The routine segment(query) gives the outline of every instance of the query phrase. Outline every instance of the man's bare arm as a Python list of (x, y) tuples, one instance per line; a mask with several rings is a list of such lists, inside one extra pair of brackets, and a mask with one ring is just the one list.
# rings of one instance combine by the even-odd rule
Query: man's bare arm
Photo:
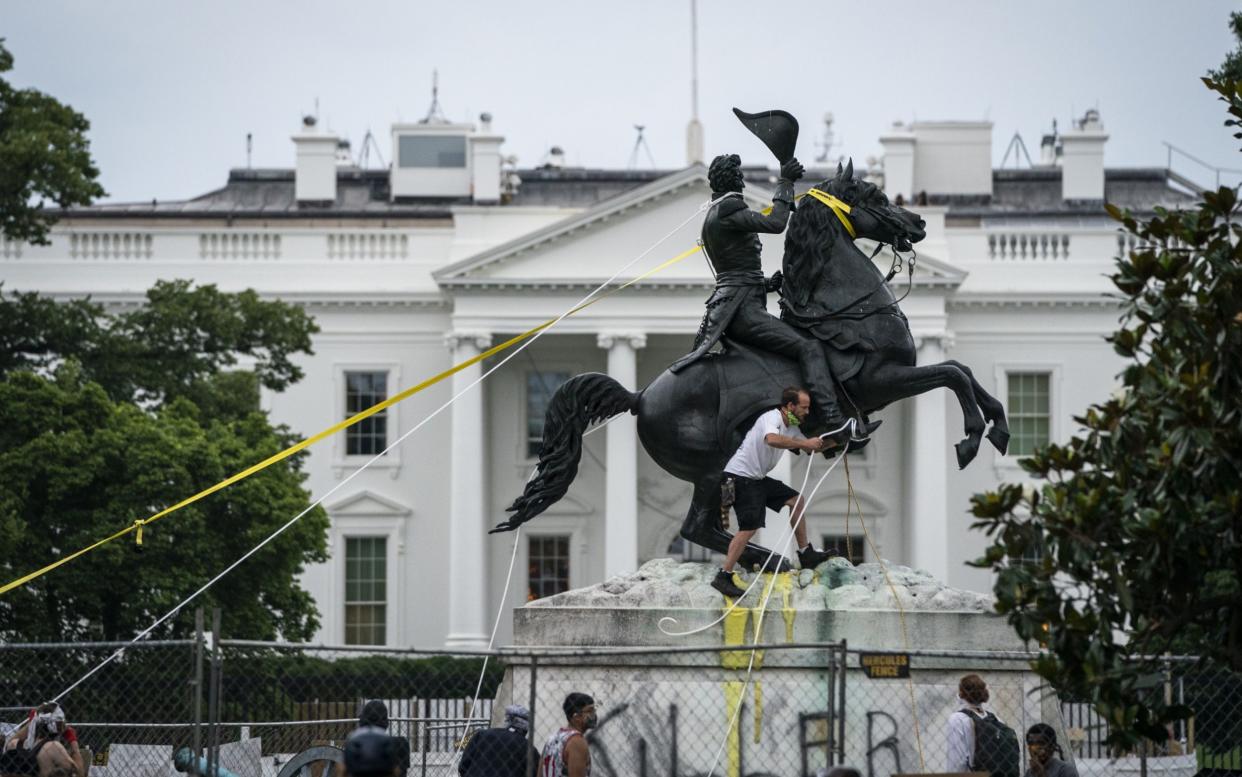
[(799, 450), (811, 452), (817, 452), (823, 448), (823, 441), (819, 438), (796, 438), (772, 433), (765, 435), (764, 441), (768, 446), (784, 450)]
[(587, 770), (589, 762), (589, 749), (584, 737), (580, 736), (573, 736), (565, 745), (564, 753), (569, 777), (587, 777)]

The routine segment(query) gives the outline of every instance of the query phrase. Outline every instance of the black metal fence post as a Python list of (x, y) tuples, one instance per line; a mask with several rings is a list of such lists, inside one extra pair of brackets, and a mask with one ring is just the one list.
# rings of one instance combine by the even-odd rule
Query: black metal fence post
[(208, 721), (209, 740), (207, 756), (207, 777), (216, 776), (219, 763), (220, 727), (221, 653), (220, 636), (221, 612), (219, 608), (213, 608), (212, 617), (212, 652), (209, 684)]
[(195, 641), (192, 649), (193, 661), (193, 677), (192, 681), (193, 689), (193, 718), (192, 745), (196, 764), (202, 756), (202, 691), (203, 669), (204, 627), (204, 610), (200, 607), (195, 609)]

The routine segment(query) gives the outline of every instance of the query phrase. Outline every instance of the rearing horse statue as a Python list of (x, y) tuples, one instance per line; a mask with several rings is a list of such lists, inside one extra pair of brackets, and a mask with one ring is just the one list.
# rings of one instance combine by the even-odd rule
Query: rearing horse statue
[[(890, 202), (876, 185), (853, 178), (852, 162), (804, 196), (787, 229), (783, 262), (782, 317), (809, 337), (819, 340), (842, 390), (845, 408), (861, 418), (891, 403), (945, 386), (955, 393), (963, 411), (965, 438), (955, 445), (959, 467), (965, 467), (976, 456), (984, 434), (1004, 454), (1009, 436), (1004, 408), (974, 378), (969, 368), (954, 360), (916, 367), (916, 346), (907, 321), (883, 274), (853, 241), (864, 239), (906, 250), (926, 236), (922, 218)], [(660, 468), (694, 486), (692, 501), (680, 532), (684, 539), (724, 554), (733, 536), (722, 528), (720, 517), (720, 480), (724, 467), (757, 414), (773, 406), (783, 387), (801, 383), (797, 362), (723, 340), (721, 352), (712, 353), (676, 373), (666, 370), (640, 392), (630, 391), (605, 374), (589, 373), (575, 376), (557, 388), (549, 404), (536, 474), (508, 510), (514, 514), (492, 532), (512, 530), (541, 513), (565, 495), (577, 472), (586, 427), (626, 411), (637, 415), (639, 439)], [(744, 566), (763, 564), (771, 551), (751, 543), (739, 559)]]

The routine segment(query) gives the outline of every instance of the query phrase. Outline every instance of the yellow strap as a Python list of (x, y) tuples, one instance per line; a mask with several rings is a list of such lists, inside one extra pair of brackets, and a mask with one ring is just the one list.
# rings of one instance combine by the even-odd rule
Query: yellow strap
[[(556, 323), (559, 319), (554, 317), (512, 338), (413, 386), (318, 433), (147, 518), (138, 520), (118, 532), (0, 587), (0, 595), (19, 587), (89, 552), (131, 532), (138, 531), (137, 542), (141, 545), (141, 530), (144, 525), (158, 520), (260, 471), (421, 391), (465, 369), (505, 350), (533, 336)], [(593, 299), (574, 308), (561, 318), (575, 314), (681, 261), (699, 251), (701, 247), (695, 246)]]
[(858, 238), (855, 229), (847, 215), (852, 211), (851, 206), (834, 196), (813, 187), (806, 194), (813, 197), (829, 208), (836, 215), (852, 238)]

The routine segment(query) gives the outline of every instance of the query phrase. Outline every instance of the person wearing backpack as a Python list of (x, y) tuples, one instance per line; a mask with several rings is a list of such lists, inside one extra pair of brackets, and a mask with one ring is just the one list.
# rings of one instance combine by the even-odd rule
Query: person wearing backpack
[(989, 772), (994, 777), (1020, 777), (1020, 748), (1016, 733), (993, 712), (985, 707), (989, 694), (986, 684), (977, 674), (964, 676), (959, 683), (959, 708), (949, 717), (946, 772)]

